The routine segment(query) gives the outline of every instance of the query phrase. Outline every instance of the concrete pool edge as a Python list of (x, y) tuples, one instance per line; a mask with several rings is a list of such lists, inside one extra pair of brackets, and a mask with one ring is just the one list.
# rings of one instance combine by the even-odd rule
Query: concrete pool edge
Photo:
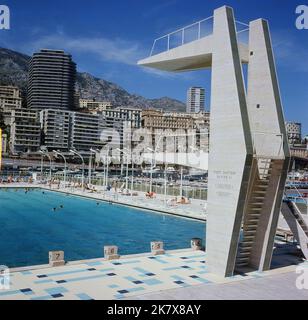
[[(96, 262), (100, 261), (109, 262), (114, 262), (123, 260), (132, 259), (143, 257), (150, 257), (155, 256), (150, 252), (147, 252), (143, 253), (135, 254), (123, 255), (119, 257), (121, 258), (114, 260), (108, 260), (103, 257), (94, 258), (90, 259), (75, 260), (71, 261), (66, 261), (65, 265), (63, 266), (69, 266)], [(48, 264), (43, 264), (41, 265), (36, 265), (20, 267), (13, 268), (9, 268), (10, 272), (13, 273), (29, 271), (37, 270), (42, 269), (50, 269), (59, 268), (57, 267), (53, 267)], [(194, 250), (190, 248), (182, 248), (184, 249), (167, 250), (166, 249), (165, 254), (181, 253), (193, 252)]]

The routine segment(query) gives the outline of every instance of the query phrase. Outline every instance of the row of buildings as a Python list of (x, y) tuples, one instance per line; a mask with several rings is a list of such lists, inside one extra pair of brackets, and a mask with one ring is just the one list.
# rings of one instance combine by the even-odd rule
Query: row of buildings
[[(144, 110), (129, 108), (122, 108), (108, 109), (101, 112), (91, 113), (49, 109), (38, 111), (20, 108), (13, 110), (10, 116), (11, 120), (9, 146), (11, 154), (16, 155), (22, 153), (35, 153), (42, 147), (50, 151), (57, 150), (68, 153), (70, 149), (75, 149), (86, 156), (90, 154), (90, 149), (101, 149), (108, 145), (114, 148), (129, 148), (146, 140), (151, 142), (148, 146), (155, 146), (160, 135), (171, 136), (175, 141), (179, 130), (185, 135), (197, 137), (195, 143), (196, 146), (205, 148), (209, 146), (203, 142), (208, 141), (207, 135), (208, 131), (208, 114), (202, 114), (192, 117), (185, 114), (169, 113), (153, 110)], [(186, 148), (186, 152), (188, 152), (189, 145), (187, 140)], [(171, 151), (166, 148), (165, 151)]]
[[(32, 107), (22, 108), (20, 89), (13, 87), (0, 87), (0, 107), (3, 111), (5, 123), (9, 128), (9, 137), (3, 135), (8, 144), (4, 142), (3, 151), (8, 151), (12, 155), (19, 155), (23, 153), (36, 153), (43, 147), (49, 151), (58, 150), (64, 152), (74, 149), (88, 156), (90, 149), (101, 149), (107, 144), (116, 148), (133, 147), (144, 140), (149, 141), (149, 145), (154, 146), (161, 135), (172, 136), (175, 142), (177, 134), (195, 137), (195, 146), (208, 150), (209, 113), (186, 113), (164, 112), (160, 110), (143, 110), (135, 108), (121, 107), (113, 108), (110, 102), (80, 99), (78, 111), (69, 110), (64, 108), (36, 108)], [(168, 147), (166, 142), (165, 151), (183, 149), (183, 138), (176, 147), (176, 141), (172, 147)], [(191, 143), (188, 137), (184, 147), (187, 152)]]
[(183, 144), (188, 149), (192, 143), (188, 138), (186, 142), (177, 138), (175, 131), (179, 131), (190, 136), (195, 136), (194, 141), (196, 147), (208, 148), (208, 138), (204, 139), (208, 134), (209, 114), (204, 111), (205, 91), (201, 88), (192, 88), (188, 91), (187, 108), (188, 113), (168, 113), (156, 110), (146, 110), (124, 107), (113, 107), (110, 102), (85, 99), (80, 99), (75, 89), (76, 81), (76, 65), (71, 56), (63, 51), (44, 49), (34, 53), (29, 63), (29, 71), (26, 107), (23, 107), (21, 93), (17, 87), (0, 87), (0, 107), (3, 113), (5, 124), (9, 129), (9, 136), (3, 135), (8, 142), (3, 149), (13, 155), (37, 153), (42, 147), (50, 151), (57, 150), (64, 152), (68, 152), (73, 149), (87, 155), (90, 149), (100, 149), (107, 145), (112, 145), (116, 148), (128, 148), (147, 140), (151, 142), (153, 147), (163, 134), (173, 138), (174, 143), (164, 142), (166, 152), (168, 148), (175, 150), (183, 149)]
[[(200, 87), (191, 87), (187, 93), (187, 108), (186, 113), (172, 112), (166, 112), (159, 110), (146, 110), (124, 107), (113, 107), (109, 101), (98, 101), (94, 99), (80, 99), (75, 90), (76, 78), (76, 65), (70, 55), (61, 50), (50, 50), (44, 49), (39, 52), (33, 54), (29, 64), (29, 74), (26, 106), (24, 108), (20, 90), (11, 86), (0, 86), (0, 108), (4, 116), (5, 125), (9, 127), (9, 135), (3, 134), (3, 151), (15, 155), (23, 153), (35, 153), (43, 147), (49, 151), (58, 150), (64, 152), (74, 149), (85, 155), (89, 155), (90, 149), (100, 149), (107, 145), (117, 148), (129, 148), (141, 143), (172, 152), (188, 152), (192, 146), (207, 151), (209, 147), (209, 113), (205, 111), (205, 89)], [(302, 143), (300, 123), (286, 123), (290, 144), (295, 148)], [(161, 145), (157, 146), (158, 140)]]
[[(3, 134), (4, 138), (8, 143), (3, 142), (3, 152), (8, 151), (12, 154), (35, 152), (44, 146), (49, 150), (58, 150), (66, 152), (73, 148), (86, 154), (90, 148), (98, 149), (111, 142), (121, 148), (128, 144), (138, 143), (137, 133), (151, 140), (151, 144), (154, 145), (162, 129), (167, 136), (168, 130), (172, 132), (181, 130), (188, 135), (195, 136), (197, 146), (207, 150), (209, 145), (208, 138), (209, 126), (209, 113), (205, 112), (193, 113), (165, 112), (158, 110), (144, 110), (133, 108), (122, 107), (113, 108), (110, 102), (87, 99), (79, 99), (79, 111), (71, 111), (63, 109), (50, 109), (22, 108), (22, 101), (19, 89), (15, 87), (5, 86), (0, 86), (0, 107), (3, 111), (5, 124), (10, 125), (10, 135), (9, 139)], [(302, 137), (301, 123), (287, 122), (286, 127), (292, 152), (297, 155), (307, 153), (307, 142)]]

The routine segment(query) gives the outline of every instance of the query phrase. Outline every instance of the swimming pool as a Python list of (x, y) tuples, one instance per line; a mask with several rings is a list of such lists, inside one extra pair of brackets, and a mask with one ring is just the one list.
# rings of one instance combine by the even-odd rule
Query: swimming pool
[(197, 221), (176, 217), (109, 203), (64, 194), (40, 189), (31, 189), (27, 192), (23, 189), (0, 189), (0, 219), (1, 223), (0, 242), (0, 265), (6, 265), (10, 267), (17, 267), (48, 263), (48, 252), (52, 250), (65, 250), (65, 260), (70, 261), (103, 257), (103, 245), (118, 245), (120, 255), (150, 252), (150, 241), (160, 240), (164, 241), (166, 250), (186, 248), (190, 247), (190, 239), (194, 237), (204, 238), (205, 228), (205, 223)]

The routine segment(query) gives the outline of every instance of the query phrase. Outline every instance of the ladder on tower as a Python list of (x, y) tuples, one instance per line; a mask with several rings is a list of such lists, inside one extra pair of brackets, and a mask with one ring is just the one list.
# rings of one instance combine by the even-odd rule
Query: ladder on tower
[(249, 265), (251, 255), (258, 227), (262, 209), (264, 204), (265, 199), (268, 189), (272, 171), (272, 167), (273, 163), (272, 159), (257, 159), (257, 172), (255, 175), (254, 180), (253, 187), (250, 193), (246, 212), (243, 223), (243, 228), (241, 240), (239, 244), (238, 252), (236, 262), (236, 267), (244, 267)]

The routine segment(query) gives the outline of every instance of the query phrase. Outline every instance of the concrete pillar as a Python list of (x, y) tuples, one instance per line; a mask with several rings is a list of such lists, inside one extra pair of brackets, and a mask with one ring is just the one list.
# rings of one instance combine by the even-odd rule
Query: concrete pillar
[(242, 220), (252, 160), (253, 153), (243, 76), (237, 40), (233, 10), (229, 7), (224, 6), (214, 11), (212, 70), (211, 114), (209, 166), (208, 215), (206, 236), (207, 258), (207, 264), (209, 271), (224, 277), (233, 275)]
[(271, 159), (272, 167), (268, 188), (266, 193), (258, 227), (251, 254), (250, 265), (251, 266), (260, 270), (268, 270), (270, 267), (274, 242), (282, 200), (284, 187), (286, 181), (290, 155), (288, 143), (277, 75), (271, 41), (269, 27), (267, 21), (263, 19), (258, 19), (250, 23), (249, 30), (249, 50), (250, 52), (248, 70), (248, 86), (247, 99), (250, 122), (255, 149), (256, 159)]

